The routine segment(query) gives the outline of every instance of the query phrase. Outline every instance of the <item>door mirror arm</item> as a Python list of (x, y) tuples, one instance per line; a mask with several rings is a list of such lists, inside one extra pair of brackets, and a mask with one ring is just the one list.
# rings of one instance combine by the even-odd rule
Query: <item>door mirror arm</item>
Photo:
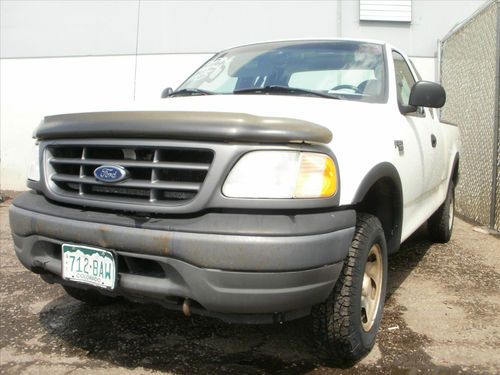
[(406, 115), (404, 114), (412, 113), (417, 111), (417, 106), (411, 105), (405, 105), (399, 104), (399, 109), (401, 113), (401, 114)]

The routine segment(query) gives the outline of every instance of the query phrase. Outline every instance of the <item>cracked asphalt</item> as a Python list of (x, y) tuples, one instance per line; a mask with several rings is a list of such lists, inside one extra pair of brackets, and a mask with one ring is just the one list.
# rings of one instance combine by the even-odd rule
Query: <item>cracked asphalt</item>
[(401, 250), (389, 259), (389, 283), (384, 316), (375, 348), (368, 356), (351, 368), (338, 369), (318, 354), (312, 342), (308, 318), (279, 325), (247, 325), (227, 324), (213, 319), (195, 316), (188, 318), (177, 312), (171, 312), (155, 305), (140, 305), (124, 301), (101, 308), (90, 307), (67, 296), (60, 286), (46, 284), (37, 276), (23, 268), (15, 257), (8, 220), (9, 201), (0, 204), (0, 374), (9, 374), (129, 374), (167, 373), (172, 374), (297, 374), (434, 373), (500, 373), (500, 238), (459, 219), (455, 220), (455, 232), (449, 244), (432, 244), (426, 240), (426, 231), (423, 227), (403, 245)]

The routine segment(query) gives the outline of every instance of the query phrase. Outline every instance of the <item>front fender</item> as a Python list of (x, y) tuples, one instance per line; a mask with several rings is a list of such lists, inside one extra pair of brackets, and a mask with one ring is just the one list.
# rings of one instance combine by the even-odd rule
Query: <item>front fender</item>
[(399, 247), (401, 241), (403, 212), (403, 193), (401, 180), (398, 172), (394, 166), (387, 162), (383, 162), (373, 167), (365, 176), (360, 184), (354, 197), (353, 202), (361, 212), (367, 212), (376, 215), (382, 223), (386, 238), (389, 253), (395, 252)]

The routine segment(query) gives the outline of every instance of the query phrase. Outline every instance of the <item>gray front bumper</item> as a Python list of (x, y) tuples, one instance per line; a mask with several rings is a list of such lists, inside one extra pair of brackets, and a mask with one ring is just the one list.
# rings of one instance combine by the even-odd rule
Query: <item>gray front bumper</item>
[[(65, 283), (61, 278), (61, 243), (68, 242), (86, 244), (115, 250), (122, 260), (123, 267), (118, 266), (119, 282), (114, 294), (137, 300), (155, 301), (161, 303), (178, 299), (191, 298), (207, 311), (226, 314), (269, 314), (304, 310), (324, 300), (329, 295), (338, 276), (353, 236), (355, 217), (354, 211), (342, 211), (325, 213), (296, 215), (230, 214), (208, 214), (195, 218), (141, 218), (61, 206), (48, 201), (42, 196), (26, 192), (16, 199), (10, 209), (10, 220), (17, 256), (26, 268), (44, 274), (46, 280)], [(163, 272), (150, 274), (146, 265), (154, 265)]]

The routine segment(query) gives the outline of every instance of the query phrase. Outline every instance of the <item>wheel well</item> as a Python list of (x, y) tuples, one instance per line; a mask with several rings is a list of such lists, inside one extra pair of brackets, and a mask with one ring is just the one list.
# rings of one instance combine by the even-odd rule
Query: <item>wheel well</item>
[(454, 164), (452, 172), (451, 179), (452, 180), (455, 187), (456, 187), (459, 181), (459, 155), (457, 154), (455, 158)]
[(400, 184), (395, 183), (391, 177), (382, 177), (372, 184), (366, 193), (356, 206), (358, 212), (363, 212), (371, 214), (377, 217), (380, 221), (385, 235), (388, 251), (390, 253), (396, 252), (399, 248), (401, 238), (402, 216), (402, 193)]

